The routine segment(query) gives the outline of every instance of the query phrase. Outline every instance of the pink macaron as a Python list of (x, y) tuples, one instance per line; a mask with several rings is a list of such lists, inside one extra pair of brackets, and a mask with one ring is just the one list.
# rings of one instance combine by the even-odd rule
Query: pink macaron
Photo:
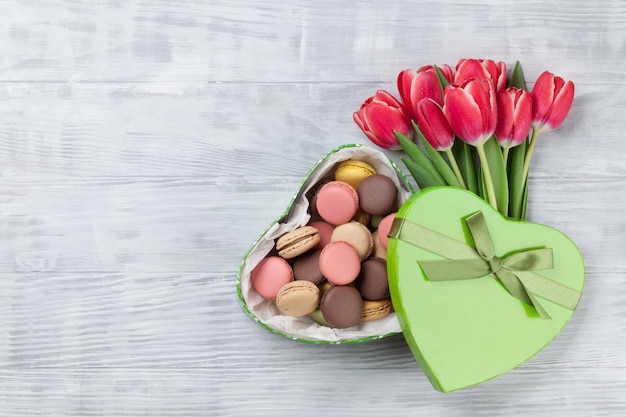
[(292, 268), (286, 260), (278, 256), (270, 256), (263, 259), (253, 270), (251, 274), (251, 283), (255, 290), (264, 298), (270, 300), (274, 300), (282, 287), (293, 280), (294, 277)]
[(334, 225), (342, 224), (351, 220), (354, 216), (359, 206), (359, 198), (357, 192), (349, 184), (339, 181), (331, 181), (323, 186), (318, 192), (316, 198), (316, 208), (318, 213), (325, 221)]
[(378, 239), (385, 249), (388, 247), (388, 235), (391, 230), (392, 224), (396, 216), (396, 213), (391, 213), (383, 218), (380, 223), (378, 227)]
[(338, 285), (346, 285), (354, 281), (359, 274), (361, 267), (361, 259), (356, 249), (350, 244), (344, 241), (336, 241), (328, 244), (322, 251), (320, 255), (319, 262), (320, 269), (324, 277), (333, 284)]
[(331, 241), (331, 237), (335, 227), (332, 225), (324, 221), (313, 221), (307, 225), (312, 226), (319, 230), (320, 241), (317, 248), (322, 249)]

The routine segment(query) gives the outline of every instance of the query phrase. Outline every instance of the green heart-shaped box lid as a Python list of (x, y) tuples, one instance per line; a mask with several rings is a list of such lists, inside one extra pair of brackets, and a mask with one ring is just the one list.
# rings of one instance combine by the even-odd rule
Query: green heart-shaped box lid
[(388, 251), (388, 268), (392, 300), (404, 335), (417, 361), (435, 388), (444, 392), (454, 391), (480, 383), (502, 374), (518, 366), (544, 348), (564, 327), (572, 315), (583, 288), (585, 276), (583, 259), (575, 244), (561, 232), (543, 225), (507, 219), (493, 209), (482, 199), (470, 192), (450, 187), (427, 188), (413, 196), (399, 209), (396, 222), (407, 221), (453, 239), (473, 248), (474, 244), (464, 220), (473, 213), (482, 212), (490, 233), (496, 255), (503, 256), (530, 248), (552, 248), (554, 267), (536, 272), (548, 281), (563, 285), (574, 291), (573, 307), (567, 308), (540, 297), (536, 299), (550, 318), (540, 318), (536, 309), (514, 297), (492, 274), (475, 279), (430, 281), (417, 261), (440, 260), (447, 258), (398, 238), (390, 237)]

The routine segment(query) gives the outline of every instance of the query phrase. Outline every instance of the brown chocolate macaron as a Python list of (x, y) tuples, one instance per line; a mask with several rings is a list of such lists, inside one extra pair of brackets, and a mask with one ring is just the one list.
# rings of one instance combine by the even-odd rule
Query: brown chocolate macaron
[(349, 286), (335, 285), (327, 290), (321, 299), (320, 306), (324, 319), (334, 328), (348, 328), (358, 323), (362, 315), (363, 300), (359, 292), (356, 288)]
[(319, 284), (325, 279), (321, 272), (319, 264), (319, 259), (322, 249), (314, 249), (303, 254), (296, 258), (293, 266), (294, 276), (296, 280), (302, 280), (309, 281), (315, 284)]
[(309, 202), (309, 211), (312, 216), (319, 216), (316, 206), (317, 193), (322, 186), (331, 181), (331, 179), (326, 177), (327, 178), (323, 178), (317, 183), (306, 193), (306, 197)]
[(385, 260), (378, 258), (370, 258), (362, 263), (361, 269), (360, 273), (355, 282), (356, 287), (365, 300), (380, 300), (389, 296), (389, 291), (388, 278)]
[(357, 192), (361, 209), (367, 213), (376, 216), (383, 216), (392, 212), (395, 207), (398, 191), (393, 181), (388, 176), (377, 174), (365, 178), (359, 185)]

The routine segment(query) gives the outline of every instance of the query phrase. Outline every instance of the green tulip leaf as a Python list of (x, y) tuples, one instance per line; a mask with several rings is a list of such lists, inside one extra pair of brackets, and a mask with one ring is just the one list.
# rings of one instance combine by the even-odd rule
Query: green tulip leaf
[(479, 193), (475, 161), (475, 156), (472, 150), (472, 147), (458, 138), (455, 138), (455, 142), (452, 148), (452, 152), (457, 162), (466, 186), (468, 190), (478, 195)]
[(485, 180), (484, 172), (481, 167), (480, 169), (479, 167), (479, 177), (480, 181), (478, 181), (478, 192), (477, 194), (486, 201), (488, 201), (488, 197), (487, 196)]
[(398, 132), (394, 132), (394, 133), (400, 144), (411, 160), (421, 167), (424, 170), (430, 174), (430, 176), (436, 179), (440, 185), (445, 185), (447, 184), (443, 177), (441, 176), (431, 160), (426, 155), (412, 140)]
[(438, 151), (434, 149), (424, 136), (417, 124), (413, 121), (412, 123), (415, 131), (417, 134), (432, 163), (448, 185), (463, 188), (453, 171), (446, 161)]
[(521, 220), (525, 221), (526, 219), (527, 202), (528, 196), (528, 183), (527, 181), (524, 190), (522, 202), (521, 219)]
[(509, 166), (508, 170), (510, 199), (509, 206), (509, 215), (511, 218), (522, 219), (522, 215), (524, 202), (525, 186), (526, 181), (523, 175), (523, 166), (526, 153), (527, 141), (525, 141), (513, 148), (509, 152)]
[(500, 146), (495, 137), (493, 135), (483, 146), (485, 154), (491, 175), (498, 209), (504, 216), (508, 216), (509, 198), (509, 191), (506, 170), (502, 153)]
[[(525, 219), (527, 192), (528, 185), (526, 180), (523, 176), (523, 167), (524, 161), (527, 151), (528, 141), (521, 142), (521, 144), (510, 150), (509, 158), (510, 164), (508, 168), (510, 200), (509, 210), (509, 216), (518, 219)], [(522, 67), (519, 61), (517, 61), (513, 70), (511, 78), (509, 82), (509, 86), (524, 89), (526, 88)]]
[(420, 189), (422, 189), (433, 186), (445, 186), (446, 183), (438, 179), (433, 176), (426, 170), (420, 165), (409, 158), (401, 157), (401, 159), (413, 177)]
[(442, 93), (449, 84), (448, 80), (445, 77), (438, 66), (434, 65), (434, 69), (439, 81), (442, 92)]
[(519, 61), (516, 61), (516, 63), (509, 82), (509, 87), (514, 87), (522, 89), (526, 89), (523, 73), (521, 65)]

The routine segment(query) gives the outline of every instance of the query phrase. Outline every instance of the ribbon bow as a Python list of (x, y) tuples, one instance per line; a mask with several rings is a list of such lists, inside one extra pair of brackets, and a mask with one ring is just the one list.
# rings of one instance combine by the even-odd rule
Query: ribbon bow
[(552, 248), (534, 248), (522, 249), (501, 257), (497, 256), (483, 213), (479, 211), (464, 219), (475, 243), (475, 248), (434, 231), (401, 218), (396, 218), (388, 235), (449, 259), (439, 260), (417, 261), (429, 281), (442, 281), (474, 279), (492, 275), (500, 282), (513, 297), (534, 307), (540, 317), (546, 319), (551, 318), (538, 301), (537, 296), (572, 310), (576, 308), (580, 296), (580, 292), (536, 273), (531, 271), (554, 268)]

